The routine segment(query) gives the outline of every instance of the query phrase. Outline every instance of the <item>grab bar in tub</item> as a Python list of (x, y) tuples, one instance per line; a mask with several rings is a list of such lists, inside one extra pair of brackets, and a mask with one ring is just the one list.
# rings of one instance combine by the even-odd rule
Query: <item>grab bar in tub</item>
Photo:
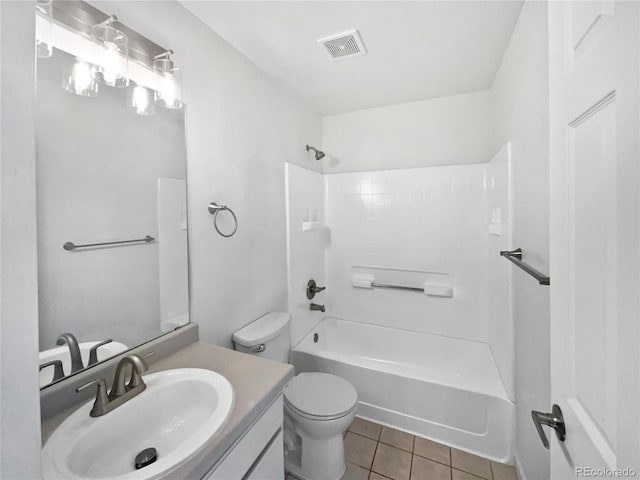
[(414, 291), (418, 291), (424, 293), (424, 287), (420, 288), (421, 287), (414, 287), (398, 285), (379, 283), (373, 282), (372, 281), (371, 286), (375, 288), (384, 288), (397, 289)]
[(541, 285), (550, 285), (550, 278), (546, 276), (524, 262), (522, 261), (522, 257), (523, 253), (521, 248), (518, 248), (512, 251), (501, 251), (500, 255), (504, 257), (526, 272), (530, 275), (534, 277)]

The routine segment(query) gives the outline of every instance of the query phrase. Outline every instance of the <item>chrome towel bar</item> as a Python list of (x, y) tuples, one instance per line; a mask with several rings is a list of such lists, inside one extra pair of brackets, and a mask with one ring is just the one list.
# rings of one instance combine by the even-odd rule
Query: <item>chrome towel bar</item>
[(142, 242), (147, 243), (152, 242), (156, 239), (153, 237), (148, 235), (143, 238), (128, 240), (107, 242), (87, 244), (83, 244), (77, 245), (72, 242), (67, 242), (63, 244), (63, 250), (71, 251), (80, 248), (86, 248), (117, 245), (136, 243)]
[(511, 251), (501, 251), (500, 255), (504, 257), (510, 261), (530, 275), (534, 277), (541, 285), (550, 285), (550, 278), (546, 276), (524, 262), (522, 261), (522, 257), (523, 253), (521, 247)]

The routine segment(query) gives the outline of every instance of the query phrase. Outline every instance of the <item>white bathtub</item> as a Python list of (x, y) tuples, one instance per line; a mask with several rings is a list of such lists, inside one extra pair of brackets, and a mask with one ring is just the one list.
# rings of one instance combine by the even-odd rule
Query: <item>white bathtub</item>
[(508, 398), (491, 352), (487, 344), (330, 318), (326, 318), (292, 349), (291, 360), (297, 372), (321, 371), (335, 374), (347, 379), (356, 387), (359, 396), (358, 415), (381, 423), (504, 463), (512, 463), (512, 441), (515, 406)]

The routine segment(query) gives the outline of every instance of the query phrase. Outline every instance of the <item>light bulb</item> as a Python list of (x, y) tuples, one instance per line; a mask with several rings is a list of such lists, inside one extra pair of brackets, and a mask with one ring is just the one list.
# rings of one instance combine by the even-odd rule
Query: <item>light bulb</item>
[(174, 77), (170, 74), (165, 74), (162, 79), (160, 85), (159, 92), (161, 97), (167, 105), (172, 105), (175, 101), (175, 95), (176, 91)]
[(91, 64), (79, 58), (76, 58), (70, 68), (65, 74), (63, 71), (62, 85), (65, 90), (76, 95), (89, 97), (98, 96), (99, 92), (98, 84), (95, 82), (94, 75), (94, 66)]
[(119, 74), (120, 60), (118, 52), (118, 48), (113, 42), (105, 42), (105, 49), (103, 57), (103, 69), (102, 71), (104, 80), (106, 84), (111, 85), (115, 84)]
[(72, 68), (72, 73), (74, 84), (75, 93), (79, 94), (89, 88), (93, 80), (92, 76), (91, 67), (87, 63), (82, 61), (77, 61), (79, 62), (75, 62)]
[(138, 85), (130, 89), (128, 94), (127, 105), (128, 110), (142, 116), (147, 116), (155, 114), (155, 104), (152, 100), (152, 91), (143, 86)]

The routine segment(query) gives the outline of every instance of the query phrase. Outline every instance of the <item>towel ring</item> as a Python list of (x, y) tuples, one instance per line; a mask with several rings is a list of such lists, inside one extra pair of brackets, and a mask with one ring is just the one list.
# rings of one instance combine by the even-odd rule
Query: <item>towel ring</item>
[[(227, 238), (233, 236), (236, 232), (238, 228), (238, 221), (236, 216), (234, 212), (228, 207), (224, 205), (219, 205), (215, 202), (211, 202), (208, 206), (209, 213), (213, 215), (213, 221), (214, 227), (218, 233), (223, 237)], [(222, 232), (219, 228), (217, 224), (217, 219), (218, 213), (225, 210), (231, 213), (235, 222), (235, 226), (233, 230), (230, 234), (226, 234)]]

